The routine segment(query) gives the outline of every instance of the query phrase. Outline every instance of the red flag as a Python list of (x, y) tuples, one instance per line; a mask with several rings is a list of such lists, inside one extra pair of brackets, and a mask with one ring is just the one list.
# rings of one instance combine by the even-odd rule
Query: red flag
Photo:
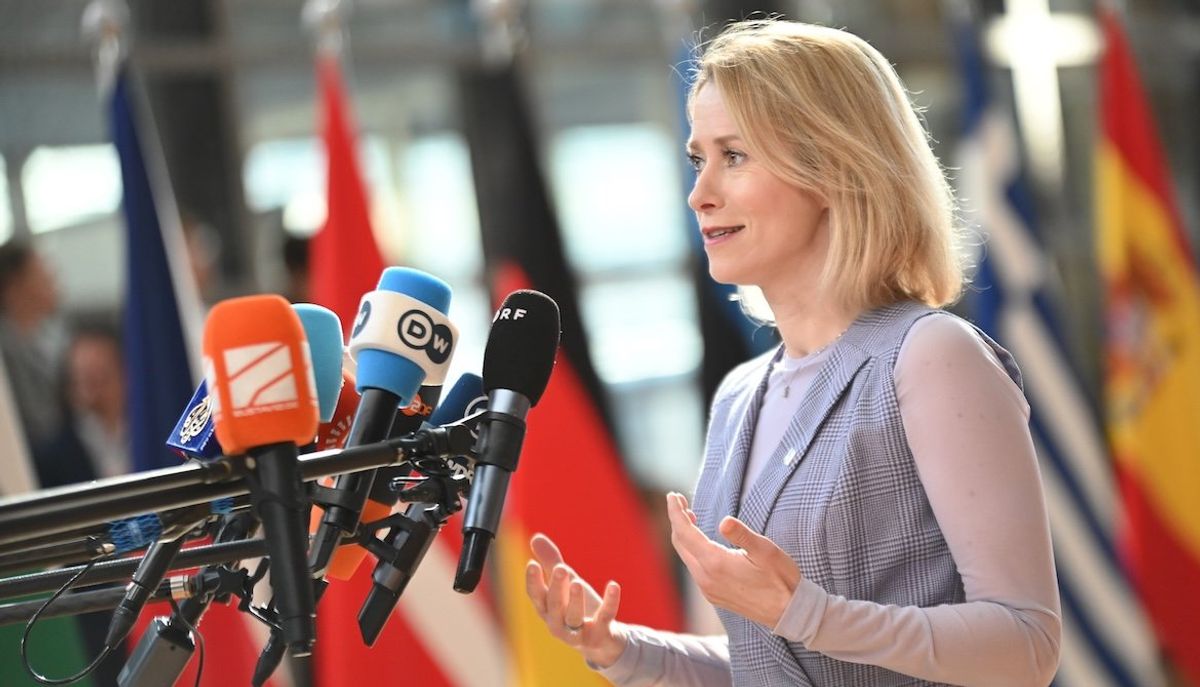
[(323, 132), (327, 153), (327, 217), (321, 230), (314, 236), (311, 246), (311, 300), (332, 310), (341, 320), (344, 333), (348, 333), (363, 294), (374, 290), (385, 265), (372, 233), (366, 191), (357, 157), (357, 138), (345, 100), (338, 58), (334, 55), (322, 54), (317, 57), (317, 73), (323, 117)]
[[(356, 616), (371, 586), (375, 559), (367, 558), (350, 581), (333, 580), (318, 604), (318, 639), (312, 661), (315, 684), (325, 687), (360, 687), (364, 684), (401, 682), (433, 687), (502, 684), (504, 677), (502, 642), (484, 589), (471, 596), (457, 595), (451, 588), (458, 547), (451, 544), (461, 524), (457, 518), (444, 528), (404, 593), (394, 614), (372, 647), (366, 647), (360, 635)], [(324, 226), (312, 242), (311, 300), (334, 310), (348, 333), (363, 294), (375, 289), (385, 265), (371, 230), (366, 192), (357, 157), (356, 139), (342, 84), (338, 57), (323, 53), (317, 60), (328, 161), (328, 215)], [(466, 651), (474, 660), (461, 660)]]

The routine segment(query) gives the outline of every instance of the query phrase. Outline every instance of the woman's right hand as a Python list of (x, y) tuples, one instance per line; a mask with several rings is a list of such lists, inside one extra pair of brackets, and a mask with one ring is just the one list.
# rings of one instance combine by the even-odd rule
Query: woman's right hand
[(627, 643), (624, 626), (615, 620), (620, 598), (620, 586), (612, 580), (607, 583), (602, 597), (566, 564), (559, 549), (548, 537), (539, 533), (531, 538), (531, 548), (535, 558), (528, 562), (526, 572), (527, 592), (535, 608), (553, 636), (579, 651), (587, 661), (602, 668), (609, 667), (619, 659)]

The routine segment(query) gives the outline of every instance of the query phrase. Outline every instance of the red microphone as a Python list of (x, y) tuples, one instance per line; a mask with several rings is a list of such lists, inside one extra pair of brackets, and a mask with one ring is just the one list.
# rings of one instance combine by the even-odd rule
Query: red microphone
[(296, 656), (309, 655), (315, 642), (315, 599), (307, 562), (307, 537), (302, 518), (307, 505), (298, 467), (298, 446), (310, 443), (316, 434), (320, 415), (307, 340), (299, 318), (285, 299), (271, 294), (229, 299), (214, 306), (205, 325), (203, 344), (205, 369), (217, 437), (228, 455), (245, 454), (250, 468), (247, 478), (254, 507), (263, 523), (280, 625), (289, 651)]
[(332, 418), (327, 422), (322, 423), (318, 426), (314, 451), (322, 451), (344, 448), (351, 427), (360, 402), (360, 397), (355, 387), (356, 383), (354, 375), (348, 371), (342, 371), (343, 382)]

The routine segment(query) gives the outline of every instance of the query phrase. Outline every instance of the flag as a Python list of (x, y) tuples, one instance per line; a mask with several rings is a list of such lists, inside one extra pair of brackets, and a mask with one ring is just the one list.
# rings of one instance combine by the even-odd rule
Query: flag
[(552, 638), (526, 596), (524, 579), (530, 535), (543, 531), (560, 546), (568, 563), (600, 591), (609, 579), (622, 584), (621, 620), (669, 630), (681, 629), (681, 609), (658, 533), (623, 466), (611, 430), (598, 377), (591, 364), (573, 282), (539, 165), (533, 129), (512, 64), (463, 67), (458, 75), (461, 111), (470, 151), (486, 261), (494, 303), (499, 303), (510, 290), (534, 287), (555, 299), (561, 311), (562, 343), (549, 384), (539, 404), (531, 410), (519, 467), (513, 477), (493, 558), (504, 622), (513, 654), (512, 683), (524, 687), (607, 684), (572, 649)]
[[(121, 168), (126, 229), (126, 282), (123, 337), (126, 366), (127, 417), (134, 470), (142, 470), (178, 465), (180, 460), (164, 443), (191, 397), (198, 367), (194, 362), (202, 309), (188, 265), (184, 238), (150, 120), (142, 116), (144, 111), (128, 69), (122, 65), (116, 71), (109, 102), (110, 125)], [(202, 686), (218, 687), (231, 675), (250, 675), (257, 658), (259, 622), (230, 606), (214, 603), (198, 628), (205, 637), (206, 655)], [(132, 648), (154, 615), (170, 615), (168, 604), (159, 603), (146, 606), (127, 645)], [(186, 684), (193, 684), (197, 662), (193, 659), (183, 677)]]
[(120, 163), (123, 188), (122, 207), (126, 222), (126, 277), (123, 322), (124, 357), (126, 362), (127, 407), (133, 469), (144, 470), (179, 465), (179, 459), (164, 443), (192, 395), (197, 369), (194, 342), (198, 341), (200, 308), (195, 286), (191, 281), (183, 235), (168, 186), (160, 159), (147, 156), (146, 143), (153, 140), (140, 125), (140, 111), (128, 70), (119, 68), (109, 103), (110, 127)]
[(1048, 262), (1025, 183), (1010, 111), (992, 102), (976, 28), (965, 11), (953, 27), (965, 97), (965, 127), (959, 162), (959, 191), (967, 206), (975, 212), (987, 242), (970, 293), (971, 312), (979, 326), (1012, 351), (1021, 366), (1031, 410), (1030, 425), (1046, 491), (1063, 613), (1063, 637), (1059, 672), (1054, 683), (1065, 686), (1144, 686), (1161, 684), (1154, 641), (1118, 562), (1113, 543), (1117, 501), (1102, 431), (1065, 346)]
[(341, 320), (344, 334), (348, 334), (363, 295), (375, 289), (385, 264), (375, 241), (370, 222), (368, 198), (358, 159), (357, 133), (345, 100), (339, 58), (334, 54), (323, 51), (318, 56), (316, 65), (323, 130), (327, 159), (327, 215), (322, 229), (313, 237), (311, 247), (311, 297), (314, 302), (331, 309)]
[[(458, 548), (456, 521), (450, 521), (439, 534), (406, 589), (392, 617), (371, 648), (362, 642), (356, 616), (372, 585), (373, 559), (368, 557), (349, 581), (332, 581), (318, 604), (318, 642), (312, 661), (315, 683), (321, 687), (357, 687), (364, 682), (393, 682), (399, 674), (407, 681), (432, 687), (490, 685), (504, 678), (503, 647), (487, 601), (482, 594), (467, 597), (452, 590)], [(342, 321), (344, 333), (352, 326), (362, 295), (375, 289), (385, 264), (376, 244), (369, 220), (367, 193), (357, 155), (357, 133), (343, 87), (340, 62), (336, 52), (321, 50), (316, 60), (328, 170), (327, 219), (312, 242), (311, 300), (332, 309)], [(470, 651), (472, 660), (463, 660), (463, 651)]]
[(1200, 614), (1200, 463), (1200, 400), (1200, 288), (1194, 259), (1173, 196), (1168, 170), (1130, 48), (1115, 11), (1101, 2), (1100, 19), (1106, 44), (1100, 70), (1100, 131), (1096, 154), (1096, 205), (1098, 258), (1104, 285), (1106, 319), (1104, 380), (1107, 421), (1126, 518), (1120, 537), (1122, 553), (1165, 653), (1193, 684), (1200, 684), (1200, 633), (1195, 626)]

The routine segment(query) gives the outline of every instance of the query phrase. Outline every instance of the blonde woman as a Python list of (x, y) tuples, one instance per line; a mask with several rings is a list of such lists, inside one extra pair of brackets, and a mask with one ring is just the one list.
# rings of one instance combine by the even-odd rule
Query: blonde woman
[(727, 634), (710, 638), (668, 633), (617, 621), (620, 587), (610, 581), (601, 595), (573, 572), (551, 540), (535, 535), (527, 580), (529, 596), (550, 629), (617, 685), (1046, 685), (1057, 670), (1061, 617), (1047, 518), (1017, 365), (1006, 351), (968, 323), (938, 309), (959, 297), (964, 279), (954, 251), (952, 196), (902, 84), (886, 59), (861, 39), (842, 31), (781, 20), (736, 23), (709, 43), (688, 102), (692, 128), (687, 152), (698, 173), (688, 201), (700, 222), (712, 277), (742, 286), (750, 313), (775, 324), (784, 342), (778, 350), (739, 366), (725, 378), (712, 404), (703, 469), (691, 505), (679, 494), (668, 495), (673, 544), (701, 591), (718, 609)]

